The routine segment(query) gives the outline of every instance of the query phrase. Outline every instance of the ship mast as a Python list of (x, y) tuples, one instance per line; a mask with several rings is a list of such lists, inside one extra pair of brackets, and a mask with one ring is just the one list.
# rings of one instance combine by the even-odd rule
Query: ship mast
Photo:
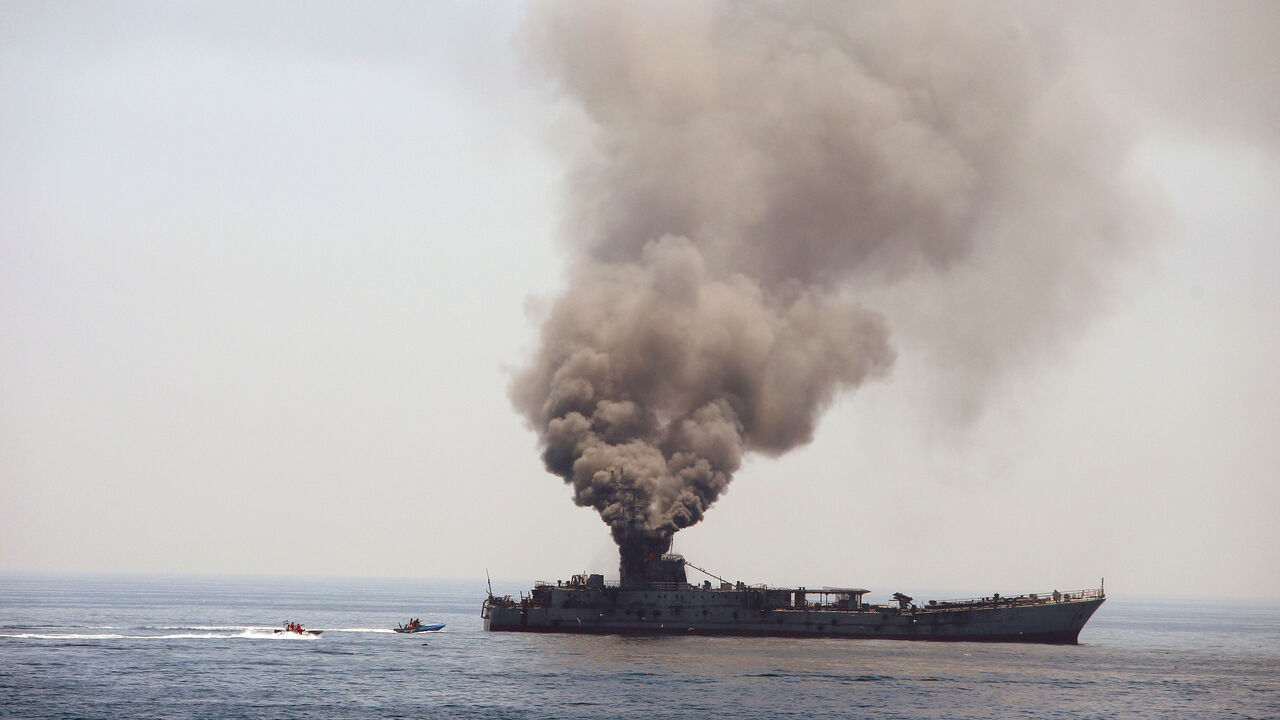
[[(627, 477), (624, 471), (615, 468), (610, 470), (615, 497), (625, 513), (625, 523), (614, 527), (615, 538), (619, 545), (620, 559), (619, 573), (620, 585), (631, 586), (655, 582), (678, 581), (677, 575), (663, 570), (662, 557), (671, 549), (671, 534), (655, 530), (647, 526), (649, 501), (641, 492), (636, 481)], [(681, 568), (679, 575), (684, 575)]]

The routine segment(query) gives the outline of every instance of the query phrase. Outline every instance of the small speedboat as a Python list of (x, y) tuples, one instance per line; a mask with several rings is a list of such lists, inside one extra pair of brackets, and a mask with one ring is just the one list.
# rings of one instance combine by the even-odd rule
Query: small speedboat
[(316, 636), (320, 636), (323, 631), (317, 630), (308, 630), (299, 623), (289, 622), (285, 622), (282, 628), (273, 630), (275, 634), (292, 634)]
[(445, 623), (423, 624), (415, 618), (406, 623), (398, 626), (393, 630), (398, 633), (414, 633), (441, 630), (445, 625)]

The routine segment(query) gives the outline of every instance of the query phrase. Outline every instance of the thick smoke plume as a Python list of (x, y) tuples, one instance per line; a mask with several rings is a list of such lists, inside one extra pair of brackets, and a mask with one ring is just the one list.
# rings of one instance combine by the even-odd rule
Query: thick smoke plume
[[(547, 469), (572, 485), (576, 503), (596, 508), (621, 544), (641, 537), (660, 550), (677, 530), (696, 523), (723, 492), (748, 451), (779, 455), (810, 440), (821, 414), (837, 394), (887, 373), (896, 359), (888, 327), (899, 316), (913, 332), (924, 327), (941, 356), (991, 373), (1076, 320), (1093, 305), (1101, 266), (1128, 244), (1131, 209), (1117, 178), (1127, 138), (1091, 104), (1087, 85), (1071, 75), (1049, 21), (1012, 13), (1008, 6), (835, 3), (574, 3), (539, 4), (529, 18), (525, 41), (581, 116), (584, 127), (569, 181), (567, 239), (576, 256), (567, 287), (543, 323), (540, 349), (512, 385), (512, 400), (540, 435)], [(858, 299), (880, 299), (880, 313)]]
[(641, 531), (666, 535), (697, 522), (728, 484), (748, 448), (778, 454), (810, 439), (820, 410), (840, 387), (853, 386), (888, 367), (892, 360), (883, 323), (818, 286), (787, 284), (771, 288), (740, 272), (717, 277), (708, 270), (696, 245), (689, 239), (665, 236), (643, 246), (634, 262), (587, 263), (579, 272), (543, 327), (543, 349), (515, 383), (515, 400), (540, 430), (548, 469), (573, 484), (576, 502), (595, 507), (617, 535)]

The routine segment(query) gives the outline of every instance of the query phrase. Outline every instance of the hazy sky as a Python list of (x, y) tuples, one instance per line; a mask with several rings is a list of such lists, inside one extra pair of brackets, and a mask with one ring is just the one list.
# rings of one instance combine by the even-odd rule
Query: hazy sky
[[(6, 2), (0, 14), (0, 570), (312, 574), (553, 579), (590, 568), (616, 574), (617, 553), (606, 526), (543, 467), (537, 439), (507, 396), (513, 377), (536, 351), (539, 322), (569, 281), (576, 164), (595, 136), (573, 93), (563, 93), (529, 29), (549, 8), (497, 3), (311, 4)], [(1112, 164), (1145, 208), (1143, 236), (1106, 259), (1082, 312), (980, 378), (952, 363), (922, 307), (947, 296), (943, 287), (848, 290), (888, 319), (896, 360), (888, 374), (839, 397), (819, 421), (813, 442), (774, 459), (751, 454), (702, 522), (675, 535), (675, 549), (702, 567), (751, 582), (1002, 593), (1091, 586), (1105, 574), (1110, 592), (1280, 597), (1280, 60), (1280, 12), (1263, 4), (1081, 6), (1066, 17), (1045, 6), (1010, 6), (1011, 16), (1049, 24), (1063, 72), (1124, 132)], [(571, 37), (607, 57), (619, 38)], [(642, 36), (662, 56), (667, 36)]]

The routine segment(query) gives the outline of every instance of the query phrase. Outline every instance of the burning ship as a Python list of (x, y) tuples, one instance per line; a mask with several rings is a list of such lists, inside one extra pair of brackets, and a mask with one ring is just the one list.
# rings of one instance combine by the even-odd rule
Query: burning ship
[[(682, 558), (670, 554), (672, 535), (701, 521), (751, 453), (775, 458), (812, 441), (820, 417), (839, 396), (889, 376), (898, 358), (890, 321), (899, 318), (937, 381), (965, 418), (981, 407), (987, 381), (1085, 321), (1114, 263), (1142, 244), (1149, 205), (1109, 152), (1092, 152), (1093, 145), (1126, 149), (1132, 132), (1104, 121), (1105, 96), (1091, 97), (1087, 84), (1059, 82), (1068, 65), (1042, 62), (1057, 41), (1044, 33), (1018, 30), (1019, 43), (1000, 43), (1000, 62), (992, 62), (990, 28), (1007, 26), (1001, 14), (863, 10), (854, 2), (816, 12), (793, 11), (787, 3), (762, 13), (738, 12), (727, 2), (689, 22), (670, 22), (671, 7), (636, 4), (627, 20), (668, 33), (685, 52), (673, 61), (664, 44), (630, 43), (601, 63), (599, 44), (582, 38), (628, 37), (613, 8), (593, 3), (550, 5), (533, 48), (557, 80), (558, 97), (574, 105), (590, 130), (570, 152), (564, 233), (569, 260), (562, 294), (541, 309), (540, 335), (531, 358), (512, 378), (509, 398), (537, 437), (546, 470), (570, 486), (575, 504), (598, 512), (622, 550), (620, 581), (615, 587), (596, 574), (538, 586), (519, 598), (490, 597), (483, 608), (489, 630), (584, 632), (711, 633), (1071, 642), (1103, 601), (1102, 589), (918, 604), (903, 594), (887, 605), (866, 605), (861, 588), (775, 588), (729, 583), (690, 585)], [(918, 58), (947, 56), (945, 85), (967, 91), (939, 93)], [(1071, 107), (1088, 132), (1045, 108)], [(801, 72), (816, 57), (832, 72)]]
[(978, 599), (933, 601), (918, 605), (907, 594), (895, 593), (891, 604), (868, 604), (862, 599), (870, 591), (857, 588), (780, 588), (723, 581), (690, 585), (686, 575), (686, 566), (715, 577), (670, 552), (670, 536), (621, 542), (620, 584), (607, 586), (602, 574), (581, 574), (555, 584), (540, 582), (518, 599), (490, 594), (481, 609), (487, 631), (603, 634), (780, 636), (955, 641), (982, 641), (1075, 644), (1082, 628), (1106, 598), (1103, 588), (1069, 592), (1031, 593), (1007, 598), (998, 594)]

